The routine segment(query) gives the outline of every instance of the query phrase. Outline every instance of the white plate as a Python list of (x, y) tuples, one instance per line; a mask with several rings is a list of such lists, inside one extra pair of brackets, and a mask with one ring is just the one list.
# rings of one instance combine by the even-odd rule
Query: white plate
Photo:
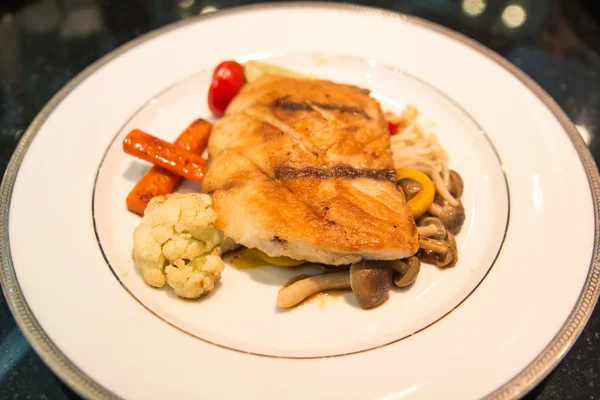
[[(492, 52), (455, 33), (418, 19), (361, 7), (305, 4), (243, 7), (173, 25), (133, 41), (90, 67), (58, 94), (34, 121), (14, 155), (2, 185), (0, 227), (3, 288), (17, 321), (36, 350), (57, 374), (84, 396), (98, 398), (338, 398), (508, 398), (520, 396), (544, 377), (566, 352), (584, 326), (598, 297), (597, 226), (598, 172), (583, 142), (564, 114), (529, 78)], [(296, 70), (370, 88), (386, 109), (399, 111), (407, 104), (417, 105), (424, 119), (435, 123), (435, 131), (450, 155), (450, 165), (464, 177), (467, 223), (458, 237), (460, 260), (455, 268), (444, 271), (425, 265), (414, 288), (394, 291), (385, 305), (369, 312), (359, 309), (350, 295), (310, 302), (287, 313), (275, 309), (276, 290), (298, 272), (266, 268), (242, 271), (228, 265), (221, 284), (208, 298), (197, 302), (180, 301), (168, 290), (156, 290), (145, 285), (131, 260), (131, 234), (139, 219), (125, 210), (124, 198), (148, 166), (121, 153), (121, 140), (134, 126), (171, 141), (193, 118), (209, 116), (205, 99), (211, 68), (227, 58), (265, 58)], [(229, 32), (232, 26), (245, 35), (224, 35), (219, 42), (204, 40), (217, 32)]]

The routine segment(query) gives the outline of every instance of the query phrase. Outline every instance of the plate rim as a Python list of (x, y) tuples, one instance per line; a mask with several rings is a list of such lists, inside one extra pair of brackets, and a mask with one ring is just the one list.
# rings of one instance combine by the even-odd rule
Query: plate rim
[(365, 14), (374, 14), (384, 17), (393, 18), (431, 30), (462, 43), (498, 64), (515, 77), (540, 99), (558, 121), (573, 144), (587, 176), (594, 209), (594, 246), (585, 283), (573, 308), (562, 326), (550, 342), (531, 362), (509, 380), (487, 395), (487, 399), (505, 399), (522, 397), (547, 376), (565, 356), (580, 335), (591, 315), (600, 295), (600, 233), (598, 229), (600, 218), (600, 177), (597, 166), (587, 146), (572, 122), (563, 110), (543, 88), (524, 72), (499, 54), (479, 42), (449, 28), (416, 16), (411, 16), (392, 10), (360, 5), (328, 2), (302, 2), (293, 3), (277, 2), (235, 6), (213, 13), (186, 18), (151, 31), (123, 44), (85, 68), (56, 93), (35, 117), (20, 140), (7, 166), (0, 188), (0, 280), (4, 297), (17, 324), (32, 347), (49, 368), (77, 393), (86, 398), (121, 399), (116, 395), (95, 381), (68, 359), (46, 334), (29, 307), (16, 277), (11, 255), (8, 229), (10, 206), (14, 184), (27, 150), (46, 119), (71, 92), (97, 70), (131, 49), (147, 41), (183, 26), (212, 18), (256, 9), (303, 8), (348, 10)]

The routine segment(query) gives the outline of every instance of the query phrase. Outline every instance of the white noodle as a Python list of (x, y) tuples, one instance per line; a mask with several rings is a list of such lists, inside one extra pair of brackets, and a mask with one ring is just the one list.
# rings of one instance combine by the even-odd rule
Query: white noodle
[(450, 177), (448, 165), (448, 155), (439, 143), (436, 135), (426, 129), (418, 120), (418, 109), (410, 104), (401, 114), (385, 113), (386, 120), (398, 125), (398, 134), (391, 136), (391, 147), (396, 168), (411, 168), (419, 170), (430, 176), (440, 196), (450, 204), (454, 206), (458, 206), (458, 202), (449, 192)]
[(450, 181), (449, 168), (448, 170), (447, 166), (443, 166), (442, 173), (443, 180), (446, 187), (449, 187), (450, 185)]

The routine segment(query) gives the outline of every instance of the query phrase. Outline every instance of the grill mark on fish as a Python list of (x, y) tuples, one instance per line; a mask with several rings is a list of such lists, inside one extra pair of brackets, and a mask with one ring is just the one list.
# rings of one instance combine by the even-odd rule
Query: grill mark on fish
[[(338, 111), (342, 113), (357, 115), (361, 115), (371, 121), (371, 117), (362, 109), (355, 107), (342, 105), (317, 102), (312, 102), (313, 105), (323, 110), (334, 111)], [(276, 99), (273, 103), (274, 107), (284, 110), (293, 111), (303, 111), (312, 112), (316, 110), (309, 104), (305, 102), (297, 102), (289, 100), (288, 96)]]
[[(296, 196), (299, 196), (290, 187), (286, 186), (284, 182), (279, 181), (277, 177), (277, 168), (272, 172), (263, 170), (260, 165), (256, 163), (247, 155), (238, 151), (239, 150), (229, 149), (234, 153), (240, 157), (244, 158), (252, 165), (262, 174), (267, 178), (278, 184), (283, 189)], [(315, 207), (315, 205), (305, 201), (299, 199), (299, 201), (310, 209), (313, 213), (313, 217), (316, 219), (320, 218), (326, 222), (328, 221), (322, 218), (322, 213), (320, 212), (320, 208)], [(235, 182), (231, 182), (231, 186), (228, 185), (226, 191), (234, 188), (241, 184), (246, 184), (252, 180), (244, 179)], [(344, 229), (343, 233), (347, 235)], [(345, 240), (347, 241), (350, 239), (346, 238)], [(396, 179), (393, 180), (396, 182)]]
[(364, 116), (368, 121), (372, 118), (362, 109), (350, 106), (341, 105), (316, 102), (313, 102), (314, 105), (322, 109), (326, 110), (330, 110), (339, 111), (343, 113), (347, 113), (356, 115), (356, 114)]
[(302, 102), (295, 102), (288, 100), (288, 96), (276, 99), (273, 104), (274, 107), (279, 108), (283, 110), (294, 111), (315, 111), (309, 104)]
[(274, 174), (276, 179), (288, 179), (312, 177), (321, 179), (334, 178), (348, 178), (352, 179), (363, 178), (368, 178), (378, 180), (384, 180), (396, 182), (396, 171), (392, 169), (360, 169), (345, 165), (339, 165), (332, 168), (319, 169), (310, 167), (301, 169), (287, 166), (279, 166), (274, 169)]

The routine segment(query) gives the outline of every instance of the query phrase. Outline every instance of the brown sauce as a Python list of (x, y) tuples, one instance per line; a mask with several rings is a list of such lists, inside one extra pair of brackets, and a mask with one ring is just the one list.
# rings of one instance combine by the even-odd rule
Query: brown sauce
[(319, 307), (324, 308), (326, 304), (332, 301), (336, 301), (340, 299), (344, 294), (351, 292), (351, 289), (335, 289), (324, 292), (320, 292), (310, 296), (301, 303), (301, 305), (310, 302), (314, 301), (318, 301)]

